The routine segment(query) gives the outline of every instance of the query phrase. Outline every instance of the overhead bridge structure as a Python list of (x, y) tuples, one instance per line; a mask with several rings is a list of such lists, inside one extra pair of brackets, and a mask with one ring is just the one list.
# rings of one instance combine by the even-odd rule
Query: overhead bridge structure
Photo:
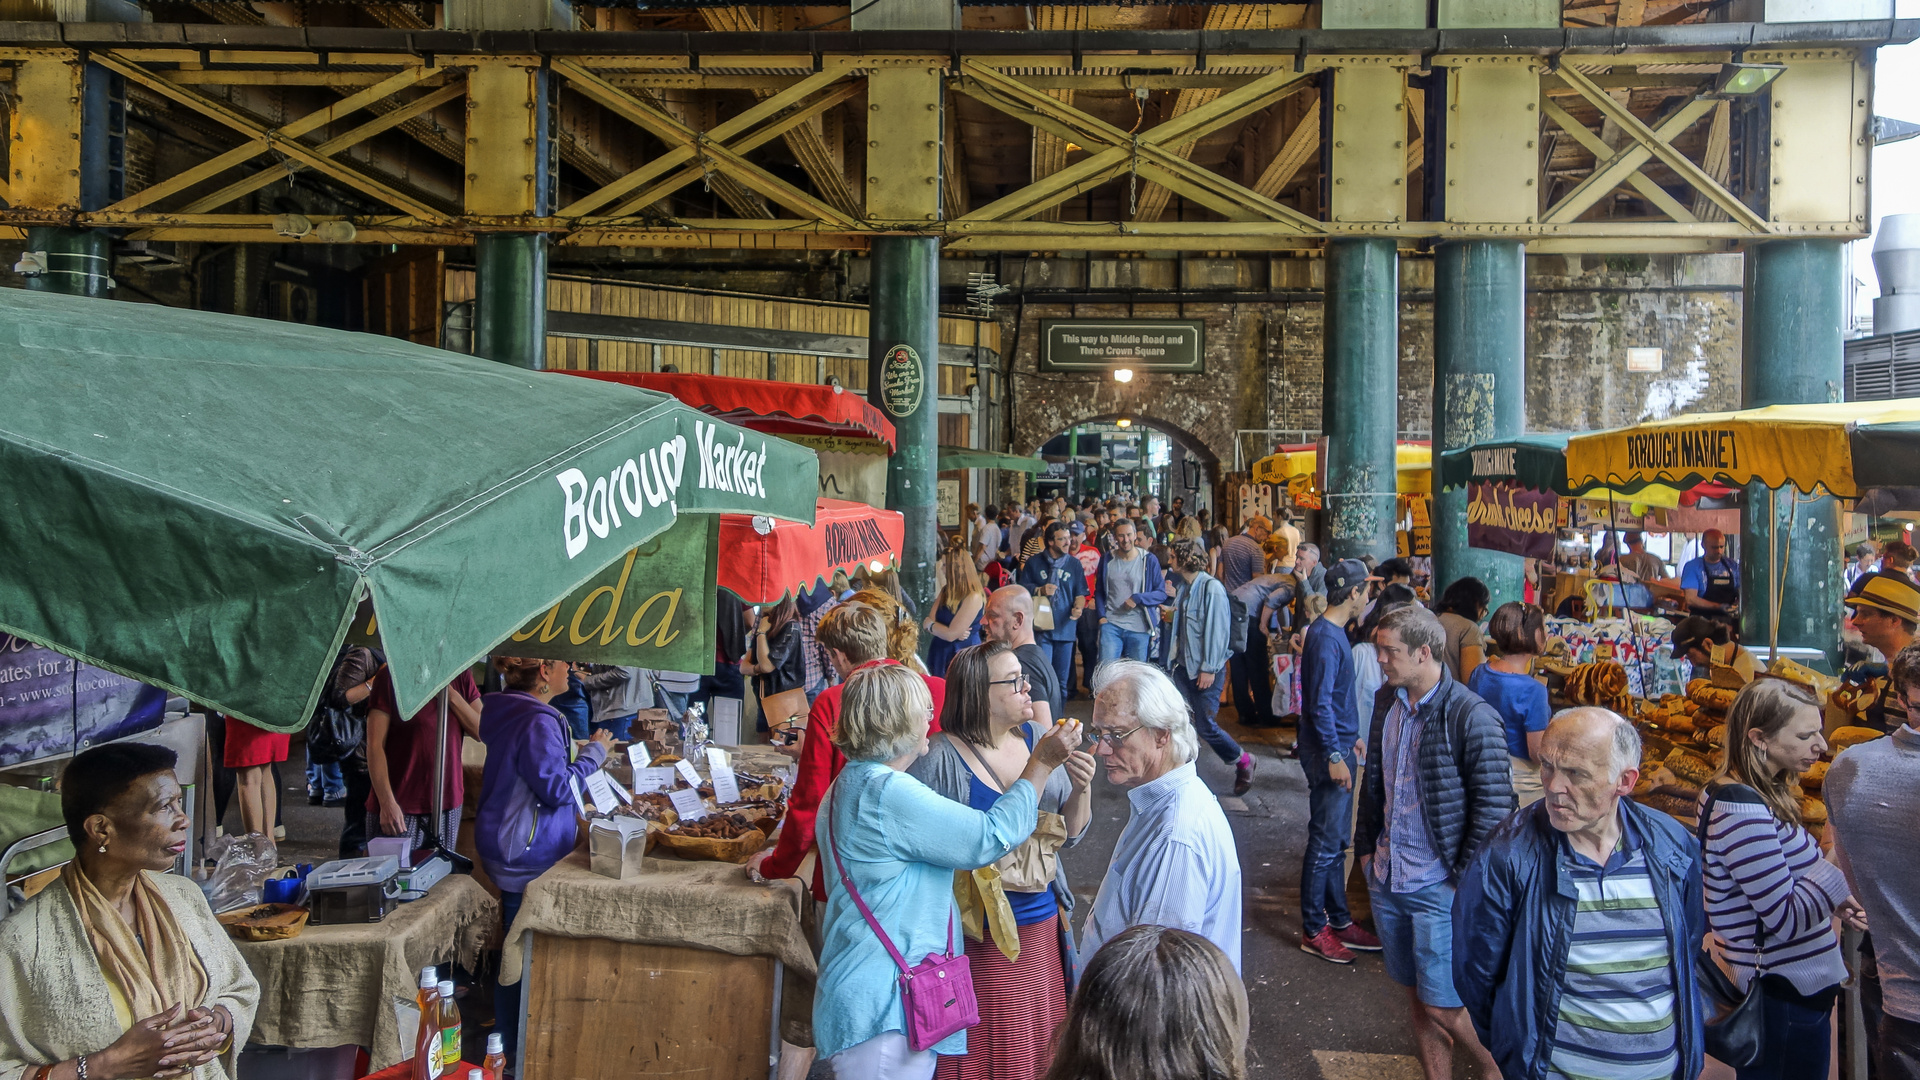
[[(552, 251), (859, 252), (870, 258), (869, 391), (899, 430), (887, 498), (907, 515), (907, 581), (923, 608), (931, 598), (940, 253), (1292, 253), (1324, 259), (1325, 526), (1330, 557), (1392, 553), (1400, 256), (1417, 250), (1434, 258), (1434, 437), (1440, 450), (1521, 430), (1528, 253), (1738, 253), (1746, 259), (1743, 404), (1829, 400), (1841, 387), (1841, 244), (1868, 234), (1875, 49), (1920, 35), (1914, 21), (1769, 22), (1815, 5), (1768, 0), (1422, 0), (1323, 0), (1319, 4), (960, 7), (937, 0), (888, 0), (849, 7), (590, 6), (547, 0), (349, 3), (205, 0), (23, 0), (48, 6), (44, 20), (0, 23), (0, 76), (9, 108), (0, 238), (24, 244), (30, 286), (106, 295), (115, 244), (472, 246), (476, 353), (537, 368), (546, 354), (546, 266)], [(1748, 551), (1790, 536), (1791, 580), (1825, 579), (1839, 536), (1833, 503), (1793, 506), (1759, 493), (1749, 501)], [(1460, 492), (1435, 507), (1437, 578), (1477, 573), (1511, 593), (1517, 572), (1466, 548)], [(1782, 644), (1836, 640), (1837, 596), (1813, 585), (1782, 598)], [(1891, 14), (1891, 2), (1833, 0), (1826, 10)], [(1753, 579), (1747, 609), (1759, 619), (1777, 582)]]

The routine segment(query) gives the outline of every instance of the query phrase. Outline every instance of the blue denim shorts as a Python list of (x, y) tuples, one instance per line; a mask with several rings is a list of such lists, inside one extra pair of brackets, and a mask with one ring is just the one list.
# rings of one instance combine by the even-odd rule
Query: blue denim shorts
[(1463, 1004), (1455, 991), (1452, 973), (1452, 909), (1455, 889), (1444, 881), (1410, 893), (1395, 893), (1368, 875), (1368, 887), (1376, 933), (1383, 945), (1383, 959), (1388, 976), (1400, 985), (1415, 988), (1421, 1002), (1435, 1008), (1458, 1008)]

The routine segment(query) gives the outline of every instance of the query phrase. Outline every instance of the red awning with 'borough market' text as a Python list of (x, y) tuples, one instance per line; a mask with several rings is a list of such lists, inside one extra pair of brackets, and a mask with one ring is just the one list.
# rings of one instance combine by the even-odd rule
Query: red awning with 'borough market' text
[(775, 434), (830, 435), (878, 439), (886, 444), (890, 452), (897, 447), (894, 426), (864, 396), (832, 386), (681, 373), (620, 372), (568, 370), (567, 374), (613, 382), (669, 394), (683, 403), (740, 426)]
[(900, 513), (853, 502), (819, 499), (814, 525), (751, 515), (721, 516), (717, 584), (749, 604), (773, 604), (789, 593), (810, 589), (817, 579), (829, 578), (835, 569), (851, 570), (877, 561), (883, 566), (897, 563), (903, 541), (905, 524)]

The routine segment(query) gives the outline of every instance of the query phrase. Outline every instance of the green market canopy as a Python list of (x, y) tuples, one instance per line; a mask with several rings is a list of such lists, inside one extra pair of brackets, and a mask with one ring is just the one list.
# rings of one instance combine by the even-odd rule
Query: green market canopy
[(1539, 491), (1570, 496), (1566, 481), (1565, 452), (1570, 435), (1563, 433), (1538, 433), (1488, 441), (1441, 453), (1440, 478), (1442, 488), (1458, 488), (1481, 482), (1508, 482)]
[(403, 716), (418, 710), (452, 677), (686, 514), (748, 513), (812, 522), (818, 465), (811, 451), (718, 421), (657, 392), (519, 369), (388, 338), (179, 309), (10, 290), (0, 298), (0, 551), (0, 628), (278, 731), (303, 727), (363, 593), (371, 596)]
[(1036, 475), (1046, 473), (1047, 463), (1037, 457), (1030, 457), (942, 444), (938, 449), (937, 468), (941, 471), (976, 468), (982, 468), (1024, 472)]

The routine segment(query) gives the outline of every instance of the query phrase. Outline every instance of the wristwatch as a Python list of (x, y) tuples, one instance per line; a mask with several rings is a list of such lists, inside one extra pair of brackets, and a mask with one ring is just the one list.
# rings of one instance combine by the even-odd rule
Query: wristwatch
[(1342, 753), (1335, 751), (1327, 754), (1327, 763), (1330, 765), (1344, 763), (1344, 758)]

